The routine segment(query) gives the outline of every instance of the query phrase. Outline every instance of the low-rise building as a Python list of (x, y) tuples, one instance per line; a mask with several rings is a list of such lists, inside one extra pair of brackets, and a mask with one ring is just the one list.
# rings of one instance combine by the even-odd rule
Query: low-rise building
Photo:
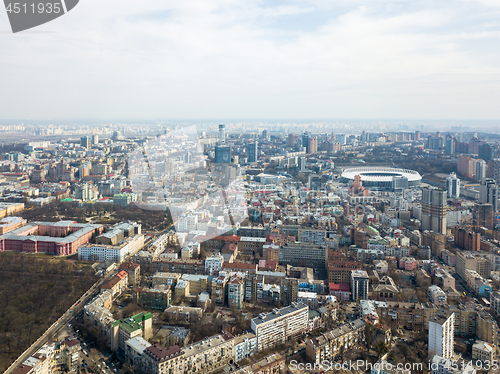
[(427, 295), (429, 299), (430, 302), (434, 304), (439, 306), (447, 304), (447, 296), (445, 292), (439, 287), (435, 285), (433, 285), (428, 288)]
[(496, 347), (492, 344), (484, 341), (476, 341), (472, 348), (472, 359), (477, 360), (485, 364), (488, 362), (491, 363), (495, 360)]

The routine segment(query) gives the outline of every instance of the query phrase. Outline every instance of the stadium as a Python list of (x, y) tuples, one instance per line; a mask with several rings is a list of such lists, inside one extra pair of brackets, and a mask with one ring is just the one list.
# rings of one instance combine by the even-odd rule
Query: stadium
[[(344, 170), (341, 175), (341, 180), (346, 183), (354, 181), (356, 175), (360, 175), (363, 186), (368, 187), (374, 187), (380, 189), (386, 189), (409, 188), (415, 187), (420, 184), (422, 177), (417, 171), (405, 169), (385, 167), (357, 167)], [(406, 179), (408, 184), (406, 185)]]

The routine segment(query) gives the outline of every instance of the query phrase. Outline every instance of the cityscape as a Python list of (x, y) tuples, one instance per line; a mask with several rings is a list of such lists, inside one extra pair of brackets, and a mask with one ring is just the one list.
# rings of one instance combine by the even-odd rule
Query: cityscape
[(0, 9), (0, 374), (500, 374), (500, 27), (500, 0), (289, 0), (285, 1), (205, 0), (5, 0)]
[[(87, 134), (60, 124), (3, 126), (0, 211), (1, 315), (2, 320), (0, 362), (5, 373), (25, 374), (36, 373), (311, 373), (342, 372), (381, 374), (474, 374), (497, 371), (500, 306), (500, 218), (498, 206), (500, 178), (500, 136), (493, 132), (409, 130), (407, 123), (385, 125), (390, 130), (356, 130), (357, 126), (320, 123), (313, 125), (278, 123), (271, 125), (234, 123), (188, 124), (163, 122), (152, 125), (81, 126)], [(26, 286), (16, 286), (17, 292), (7, 292), (11, 282), (36, 288), (39, 306)], [(30, 324), (37, 328), (26, 337)], [(30, 308), (22, 300), (31, 297)], [(18, 141), (10, 142), (14, 132)]]

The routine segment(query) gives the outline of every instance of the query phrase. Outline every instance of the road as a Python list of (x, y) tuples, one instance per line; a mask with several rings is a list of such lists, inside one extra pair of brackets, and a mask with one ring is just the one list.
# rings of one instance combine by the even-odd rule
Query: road
[[(38, 350), (50, 339), (58, 333), (66, 324), (71, 322), (75, 316), (81, 312), (85, 304), (98, 294), (101, 285), (112, 277), (114, 274), (112, 273), (101, 279), (100, 279), (78, 300), (53, 324), (47, 329), (45, 333), (36, 340), (28, 349), (24, 351), (4, 373), (5, 374), (11, 374), (16, 367), (21, 364)], [(132, 258), (133, 254), (129, 254), (123, 262), (125, 262)], [(152, 243), (151, 239), (146, 245), (149, 247)], [(161, 232), (163, 233), (167, 232), (169, 228)], [(144, 246), (139, 250), (143, 250)]]
[(4, 373), (5, 374), (11, 374), (16, 367), (21, 364), (43, 346), (46, 342), (57, 334), (67, 323), (71, 322), (74, 317), (82, 311), (84, 305), (96, 295), (103, 280), (99, 280), (56, 321), (46, 330), (44, 334), (37, 339), (28, 349), (24, 351)]

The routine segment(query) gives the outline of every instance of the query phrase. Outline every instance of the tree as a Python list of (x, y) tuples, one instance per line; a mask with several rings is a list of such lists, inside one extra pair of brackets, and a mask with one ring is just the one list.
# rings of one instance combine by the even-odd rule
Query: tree
[(383, 341), (381, 340), (375, 344), (374, 348), (377, 353), (379, 358), (389, 351), (386, 343)]

